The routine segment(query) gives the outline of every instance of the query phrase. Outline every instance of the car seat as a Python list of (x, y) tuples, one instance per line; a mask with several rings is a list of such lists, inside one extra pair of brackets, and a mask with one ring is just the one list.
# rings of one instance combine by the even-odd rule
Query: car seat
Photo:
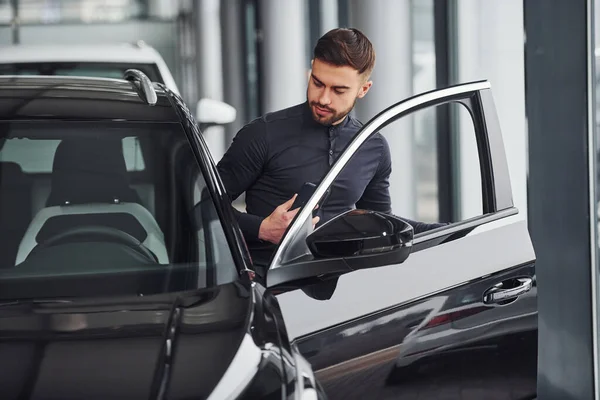
[(126, 167), (120, 139), (114, 138), (85, 137), (64, 139), (59, 145), (54, 156), (51, 191), (44, 208), (38, 212), (29, 226), (20, 244), (15, 264), (23, 262), (34, 248), (40, 243), (58, 233), (70, 229), (83, 226), (97, 225), (119, 229), (135, 237), (155, 255), (161, 264), (169, 262), (163, 233), (152, 214), (143, 206), (136, 191), (129, 186)]

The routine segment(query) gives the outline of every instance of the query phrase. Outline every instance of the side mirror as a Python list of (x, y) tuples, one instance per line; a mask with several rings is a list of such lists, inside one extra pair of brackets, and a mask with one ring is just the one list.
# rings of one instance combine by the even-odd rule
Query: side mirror
[(398, 217), (380, 212), (355, 209), (341, 214), (333, 218), (312, 232), (306, 239), (306, 244), (313, 257), (301, 257), (295, 260), (289, 265), (270, 269), (267, 274), (267, 286), (276, 293), (292, 290), (319, 282), (326, 278), (339, 276), (352, 271), (356, 270), (403, 263), (408, 257), (412, 249), (413, 237), (413, 227)]
[(413, 232), (412, 226), (396, 216), (374, 211), (355, 209), (338, 215), (317, 229), (307, 237), (307, 244), (315, 258), (343, 258), (350, 268), (354, 270), (404, 262), (409, 255), (412, 248)]
[(198, 123), (202, 125), (221, 125), (234, 122), (236, 118), (236, 109), (230, 105), (221, 101), (205, 98), (203, 98), (198, 101), (196, 109), (196, 118)]

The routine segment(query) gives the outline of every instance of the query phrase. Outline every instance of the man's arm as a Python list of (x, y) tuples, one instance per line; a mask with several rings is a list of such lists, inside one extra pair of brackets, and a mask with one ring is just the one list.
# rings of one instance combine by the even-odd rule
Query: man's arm
[[(391, 153), (386, 139), (380, 135), (379, 137), (382, 143), (382, 151), (380, 157), (379, 165), (374, 176), (367, 186), (362, 196), (356, 204), (357, 208), (387, 213), (392, 215), (391, 199), (389, 191), (389, 180), (392, 170)], [(412, 226), (415, 234), (434, 229), (442, 226), (449, 225), (446, 223), (426, 223), (412, 220), (402, 217), (400, 217)]]
[(391, 200), (389, 189), (389, 180), (392, 169), (391, 156), (389, 146), (387, 142), (383, 136), (378, 135), (378, 138), (381, 142), (381, 153), (379, 159), (379, 164), (374, 176), (367, 186), (363, 194), (356, 204), (356, 208), (388, 213), (392, 213)]
[[(262, 120), (255, 120), (242, 128), (236, 135), (227, 151), (217, 165), (218, 170), (226, 190), (233, 201), (243, 193), (257, 180), (261, 173), (267, 156), (267, 149), (266, 128)], [(246, 240), (257, 241), (260, 227), (263, 217), (241, 212), (232, 206), (236, 218)]]

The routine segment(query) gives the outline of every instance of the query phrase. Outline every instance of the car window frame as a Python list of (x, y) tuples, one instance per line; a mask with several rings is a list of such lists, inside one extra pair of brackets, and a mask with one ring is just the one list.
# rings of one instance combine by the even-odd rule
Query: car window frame
[(210, 195), (216, 208), (217, 214), (222, 224), (225, 235), (235, 266), (242, 281), (247, 283), (252, 281), (256, 278), (256, 274), (252, 267), (252, 259), (244, 237), (235, 217), (231, 201), (227, 194), (224, 184), (221, 179), (211, 152), (195, 117), (180, 95), (161, 83), (155, 84), (168, 94), (168, 98), (178, 116), (197, 162), (205, 180)]

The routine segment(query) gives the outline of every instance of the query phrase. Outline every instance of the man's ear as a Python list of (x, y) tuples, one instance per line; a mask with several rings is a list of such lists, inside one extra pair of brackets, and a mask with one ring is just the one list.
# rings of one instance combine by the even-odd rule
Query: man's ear
[(358, 96), (356, 97), (360, 98), (363, 98), (367, 93), (371, 87), (373, 83), (370, 79), (363, 84), (359, 90)]

